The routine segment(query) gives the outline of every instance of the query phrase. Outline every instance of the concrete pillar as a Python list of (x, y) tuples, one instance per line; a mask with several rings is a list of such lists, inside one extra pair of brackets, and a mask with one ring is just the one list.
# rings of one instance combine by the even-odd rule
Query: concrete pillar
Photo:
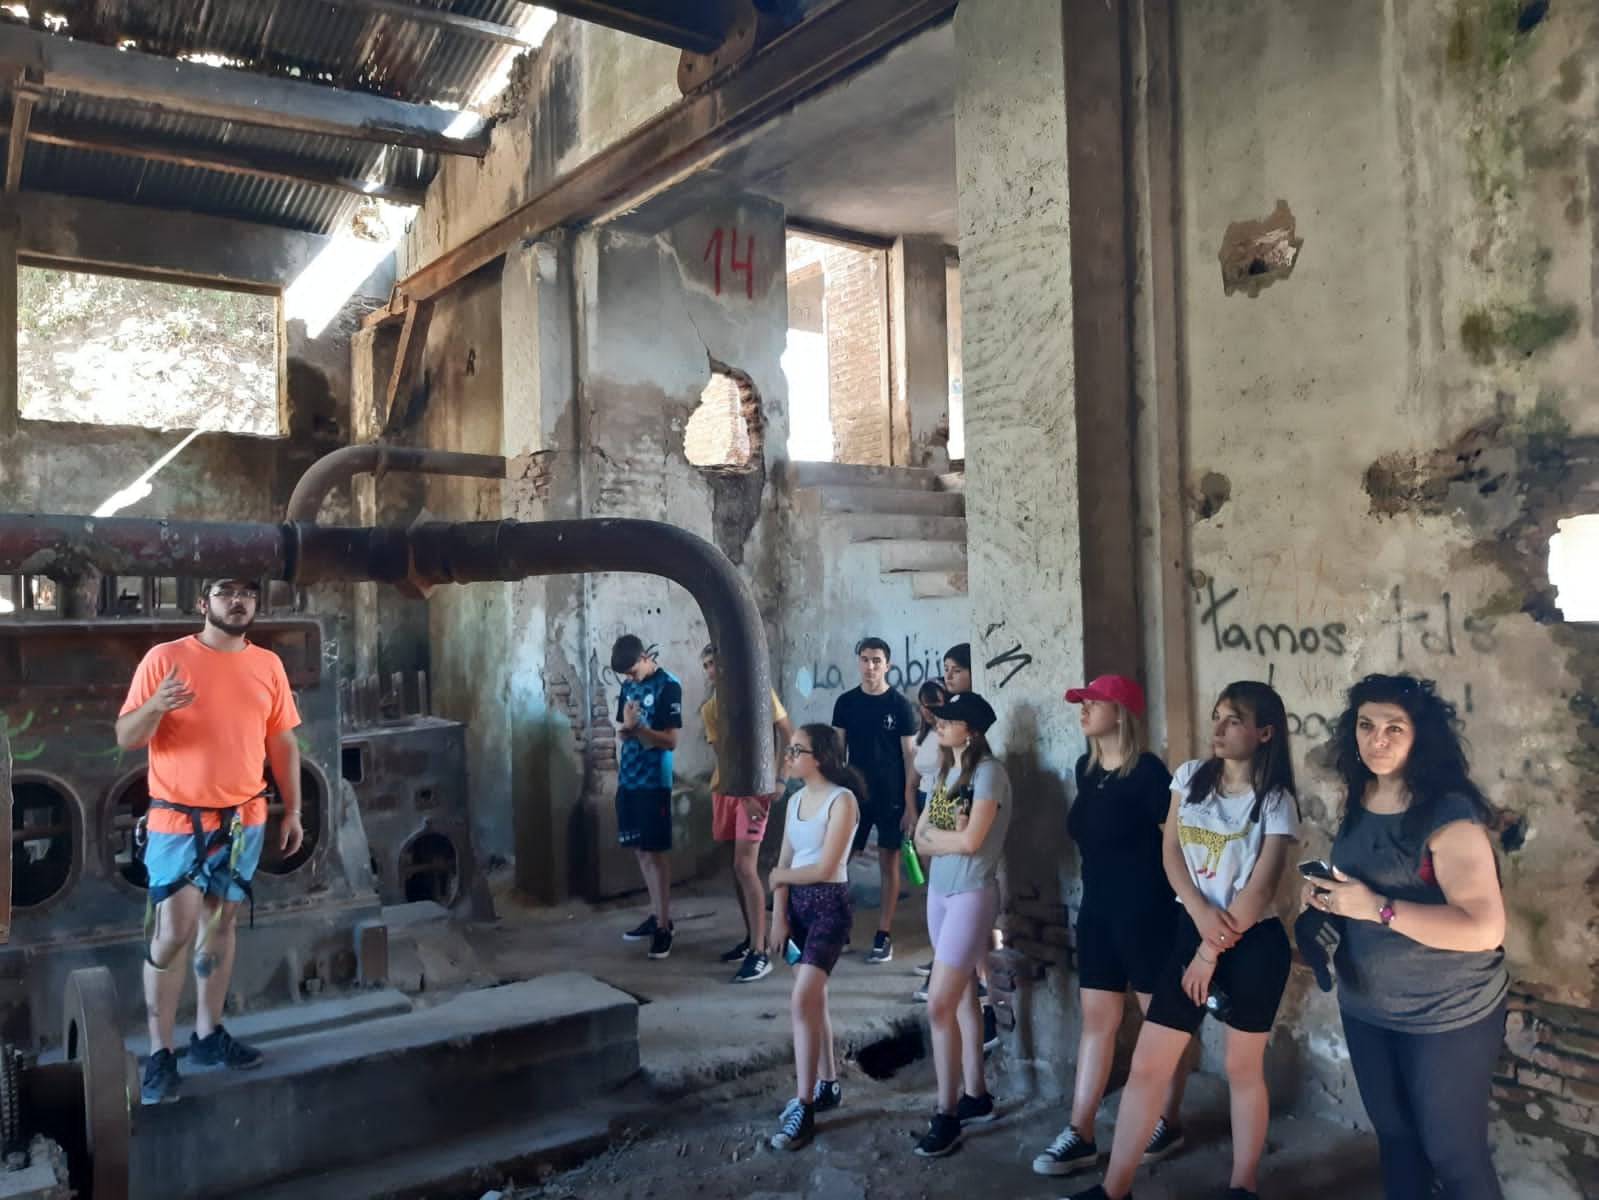
[[(1077, 893), (1063, 822), (1073, 764), (1084, 748), (1075, 712), (1062, 701), (1064, 688), (1102, 669), (1137, 674), (1139, 634), (1134, 584), (1127, 262), (1122, 160), (1122, 7), (1102, 0), (965, 0), (954, 17), (959, 71), (956, 107), (972, 642), (979, 661), (977, 685), (1001, 714), (998, 736), (1016, 789), (1018, 837), (1007, 847), (1006, 878), (1011, 897), (1040, 914)], [(1022, 1056), (1044, 1063), (1070, 1062), (1076, 991), (1063, 970), (1050, 970), (1022, 1027)], [(1038, 1082), (1048, 1091), (1071, 1081), (1045, 1077)]]
[(17, 326), (18, 314), (18, 246), (19, 226), (16, 212), (9, 201), (0, 208), (0, 438), (9, 438), (17, 434), (20, 405)]
[(948, 398), (949, 392), (948, 309), (946, 283), (946, 248), (939, 239), (932, 237), (907, 237), (897, 240), (889, 254), (889, 296), (891, 344), (891, 464), (947, 470)]
[[(547, 904), (565, 900), (585, 882), (573, 875), (580, 848), (593, 832), (582, 828), (585, 673), (570, 654), (585, 643), (582, 577), (533, 578), (509, 585), (510, 635), (505, 673), (511, 728), (512, 829), (517, 887)], [(500, 294), (504, 354), (502, 452), (509, 461), (502, 506), (505, 517), (523, 521), (569, 519), (581, 516), (581, 470), (578, 458), (571, 246), (562, 234), (514, 250), (507, 256)]]

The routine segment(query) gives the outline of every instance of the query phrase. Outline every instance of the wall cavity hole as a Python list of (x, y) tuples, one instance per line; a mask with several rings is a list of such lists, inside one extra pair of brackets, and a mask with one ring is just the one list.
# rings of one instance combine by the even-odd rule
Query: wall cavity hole
[(15, 909), (29, 909), (44, 905), (64, 891), (73, 878), (77, 823), (73, 801), (61, 790), (45, 781), (14, 781), (12, 789), (12, 871), (11, 904)]
[(690, 417), (685, 432), (685, 455), (691, 465), (709, 470), (744, 472), (752, 469), (758, 442), (759, 422), (752, 422), (747, 408), (753, 395), (753, 389), (732, 370), (713, 365), (711, 376), (701, 393), (700, 403)]
[(343, 779), (353, 784), (359, 784), (364, 781), (365, 773), (366, 745), (362, 743), (342, 746), (341, 757), (341, 772)]
[(451, 906), (457, 897), (459, 886), (458, 856), (452, 840), (437, 832), (424, 832), (413, 839), (400, 851), (397, 872), (407, 902), (433, 901), (445, 907)]
[(278, 876), (288, 875), (309, 861), (317, 848), (323, 831), (326, 806), (326, 791), (320, 775), (302, 765), (300, 784), (301, 816), (304, 838), (300, 848), (291, 855), (285, 856), (281, 850), (280, 830), (283, 808), (281, 797), (269, 771), (266, 776), (269, 787), (267, 798), (268, 811), (263, 850), (259, 866), (260, 872)]
[(1548, 576), (1556, 591), (1555, 602), (1566, 622), (1599, 622), (1599, 514), (1586, 514), (1563, 519), (1557, 522), (1557, 531), (1549, 541)]
[(910, 1030), (897, 1036), (870, 1044), (862, 1048), (855, 1056), (857, 1064), (872, 1079), (881, 1081), (891, 1078), (901, 1069), (926, 1056), (926, 1047), (921, 1030)]

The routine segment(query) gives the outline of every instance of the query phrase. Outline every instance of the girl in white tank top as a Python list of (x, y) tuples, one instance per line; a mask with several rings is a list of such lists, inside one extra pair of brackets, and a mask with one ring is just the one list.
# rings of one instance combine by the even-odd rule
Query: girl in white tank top
[(841, 1104), (827, 995), (828, 977), (849, 937), (853, 913), (847, 880), (847, 857), (859, 821), (855, 773), (844, 765), (841, 740), (831, 726), (811, 723), (795, 731), (784, 755), (788, 774), (806, 785), (789, 799), (779, 863), (770, 876), (774, 899), (769, 952), (774, 959), (781, 955), (795, 967), (791, 1006), (797, 1091), (783, 1111), (771, 1144), (776, 1149), (797, 1150), (814, 1137), (816, 1113)]

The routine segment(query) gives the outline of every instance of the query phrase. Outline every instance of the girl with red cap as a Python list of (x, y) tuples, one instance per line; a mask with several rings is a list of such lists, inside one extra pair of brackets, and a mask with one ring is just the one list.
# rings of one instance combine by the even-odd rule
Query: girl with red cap
[[(1080, 853), (1083, 893), (1075, 930), (1083, 1017), (1070, 1122), (1033, 1163), (1035, 1173), (1058, 1177), (1094, 1167), (1100, 1160), (1093, 1124), (1109, 1078), (1127, 988), (1131, 986), (1145, 1012), (1175, 938), (1178, 909), (1162, 861), (1162, 831), (1170, 804), (1170, 773), (1160, 759), (1144, 748), (1144, 695), (1135, 680), (1119, 675), (1103, 675), (1085, 687), (1068, 690), (1066, 700), (1080, 705), (1079, 720), (1089, 748), (1076, 764), (1076, 795), (1067, 824)], [(1184, 1139), (1177, 1119), (1188, 1071), (1178, 1070), (1168, 1089), (1161, 1117), (1144, 1150), (1144, 1162), (1159, 1161), (1181, 1148)]]

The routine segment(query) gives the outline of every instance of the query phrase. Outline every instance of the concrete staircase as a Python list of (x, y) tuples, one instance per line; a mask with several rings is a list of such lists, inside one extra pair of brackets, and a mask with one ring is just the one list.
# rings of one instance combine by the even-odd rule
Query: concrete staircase
[(939, 475), (927, 469), (802, 462), (793, 464), (794, 488), (814, 492), (823, 519), (843, 525), (852, 543), (873, 543), (883, 574), (908, 575), (915, 599), (966, 595), (967, 587), (966, 521), (961, 475)]
[[(416, 1008), (393, 992), (351, 1000), (365, 1018), (349, 1023), (307, 1013), (308, 1025), (265, 1041), (266, 1062), (249, 1073), (184, 1068), (182, 1097), (174, 1105), (134, 1106), (130, 1188), (132, 1200), (209, 1200), (220, 1197), (320, 1200), (325, 1197), (456, 1194), (461, 1182), (542, 1161), (558, 1162), (603, 1148), (608, 1138), (603, 1103), (639, 1070), (636, 1000), (583, 974), (567, 973), (460, 994), (429, 1008)], [(268, 1031), (238, 1020), (239, 1031), (257, 1038)]]

